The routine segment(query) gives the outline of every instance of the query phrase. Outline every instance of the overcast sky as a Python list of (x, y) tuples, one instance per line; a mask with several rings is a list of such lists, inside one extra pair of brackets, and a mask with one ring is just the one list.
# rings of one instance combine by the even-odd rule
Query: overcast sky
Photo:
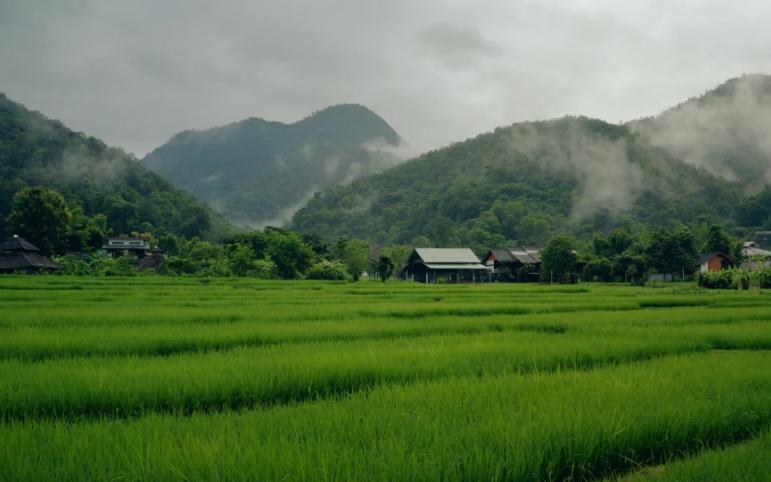
[(254, 116), (291, 123), (325, 106), (346, 102), (363, 103), (383, 117), (414, 147), (424, 151), (514, 122), (582, 113), (615, 122), (653, 114), (742, 73), (771, 73), (771, 1), (591, 0), (374, 1), (358, 0), (205, 1), (189, 0), (0, 0), (0, 90), (12, 99), (141, 157), (183, 129), (211, 127)]

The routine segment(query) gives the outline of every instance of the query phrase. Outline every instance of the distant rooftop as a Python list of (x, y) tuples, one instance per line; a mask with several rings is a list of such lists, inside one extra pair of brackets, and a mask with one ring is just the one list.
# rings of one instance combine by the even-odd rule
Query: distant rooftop
[(0, 245), (0, 251), (25, 252), (36, 252), (40, 250), (31, 243), (27, 241), (22, 237), (14, 234), (11, 238), (1, 244)]

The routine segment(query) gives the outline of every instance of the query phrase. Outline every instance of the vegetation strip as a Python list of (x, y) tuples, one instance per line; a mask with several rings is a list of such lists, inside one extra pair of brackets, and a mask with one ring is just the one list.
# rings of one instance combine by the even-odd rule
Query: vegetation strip
[(377, 480), (588, 480), (622, 473), (637, 465), (663, 462), (679, 454), (738, 441), (755, 435), (771, 425), (771, 374), (766, 368), (771, 360), (769, 352), (727, 352), (679, 357), (586, 372), (569, 371), (551, 374), (513, 375), (423, 382), (410, 386), (386, 386), (342, 400), (330, 400), (262, 411), (195, 415), (184, 420), (175, 415), (154, 414), (130, 421), (95, 420), (71, 423), (35, 420), (0, 424), (0, 478), (4, 480), (171, 479), (274, 480), (278, 479)]
[(85, 416), (129, 417), (152, 411), (185, 413), (270, 405), (342, 395), (389, 383), (406, 383), (451, 377), (499, 375), (504, 373), (588, 368), (607, 363), (620, 363), (674, 354), (721, 349), (771, 349), (771, 325), (764, 322), (747, 322), (739, 332), (732, 326), (714, 325), (631, 329), (623, 338), (617, 333), (578, 333), (557, 337), (543, 333), (513, 332), (434, 336), (415, 339), (295, 344), (253, 349), (243, 348), (224, 353), (193, 354), (159, 359), (133, 358), (106, 358), (55, 360), (30, 365), (16, 361), (0, 362), (0, 418), (19, 419), (39, 417), (72, 419)]
[(740, 444), (734, 445), (698, 452), (684, 459), (669, 460), (666, 464), (653, 467), (646, 467), (620, 479), (621, 482), (638, 482), (649, 481), (670, 482), (691, 481), (708, 482), (739, 481), (752, 482), (768, 480), (771, 469), (771, 430), (768, 430), (756, 438)]
[(490, 331), (533, 331), (549, 333), (563, 333), (574, 330), (588, 331), (611, 330), (615, 327), (702, 324), (723, 324), (765, 320), (771, 321), (771, 310), (761, 307), (720, 308), (681, 307), (665, 310), (641, 310), (626, 312), (622, 317), (611, 311), (541, 313), (515, 316), (495, 315), (484, 317), (436, 317), (420, 320), (380, 318), (368, 319), (356, 317), (338, 320), (283, 323), (270, 323), (245, 321), (219, 322), (217, 318), (190, 326), (158, 324), (118, 325), (96, 331), (91, 327), (76, 325), (66, 325), (58, 327), (22, 327), (6, 330), (0, 338), (0, 359), (18, 359), (30, 361), (88, 356), (166, 356), (180, 353), (230, 349), (242, 346), (257, 346), (314, 341), (333, 341), (414, 337), (459, 333), (480, 333)]

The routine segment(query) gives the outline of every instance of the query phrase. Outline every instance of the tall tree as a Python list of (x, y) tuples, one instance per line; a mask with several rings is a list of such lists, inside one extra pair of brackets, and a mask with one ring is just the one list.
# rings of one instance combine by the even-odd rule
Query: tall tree
[(392, 274), (394, 269), (394, 265), (391, 259), (387, 256), (380, 256), (378, 263), (377, 270), (379, 276), (381, 280), (384, 284)]
[(714, 225), (710, 225), (707, 232), (705, 248), (705, 252), (720, 252), (730, 256), (734, 254), (734, 249), (737, 243), (722, 226)]
[(265, 253), (276, 265), (279, 276), (284, 279), (293, 279), (301, 277), (308, 269), (311, 265), (313, 260), (313, 252), (310, 246), (304, 243), (300, 236), (296, 233), (279, 230), (272, 230), (266, 233), (266, 240)]
[(45, 254), (60, 254), (67, 249), (72, 226), (72, 215), (63, 196), (57, 192), (47, 188), (38, 187), (21, 189), (14, 197), (12, 208), (7, 220), (8, 225), (14, 233), (26, 238), (35, 245)]
[(568, 282), (572, 281), (577, 261), (577, 256), (574, 251), (575, 241), (571, 236), (556, 236), (551, 238), (544, 249), (541, 254), (542, 264), (542, 277), (545, 281)]

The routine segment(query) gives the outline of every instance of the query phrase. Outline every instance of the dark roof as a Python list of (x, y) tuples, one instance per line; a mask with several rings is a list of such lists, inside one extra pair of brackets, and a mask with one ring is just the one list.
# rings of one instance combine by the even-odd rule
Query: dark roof
[(149, 256), (147, 256), (139, 261), (138, 265), (140, 269), (156, 269), (160, 267), (164, 263), (166, 259), (163, 253), (155, 252)]
[(62, 266), (50, 260), (50, 259), (32, 252), (16, 252), (10, 255), (0, 256), (0, 270), (22, 270), (31, 268), (40, 269), (60, 269)]
[(727, 259), (732, 263), (734, 263), (734, 262), (733, 258), (721, 252), (711, 252), (701, 256), (699, 259), (699, 264), (702, 264), (712, 258), (717, 256), (721, 256)]
[(505, 262), (512, 261), (513, 259), (509, 250), (505, 249), (493, 249), (488, 252), (486, 259), (489, 258), (490, 254), (494, 256), (497, 261), (501, 262)]
[(40, 250), (32, 244), (21, 237), (15, 234), (14, 236), (1, 244), (0, 245), (0, 251), (23, 252), (35, 252)]

